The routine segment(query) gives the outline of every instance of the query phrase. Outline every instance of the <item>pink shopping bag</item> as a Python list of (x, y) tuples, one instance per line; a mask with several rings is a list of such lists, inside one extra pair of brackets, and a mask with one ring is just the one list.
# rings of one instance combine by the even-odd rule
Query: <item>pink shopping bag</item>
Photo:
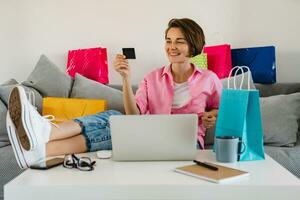
[(67, 67), (66, 71), (70, 76), (74, 78), (76, 73), (78, 73), (88, 78), (104, 84), (105, 84), (109, 83), (108, 74), (107, 53), (107, 52), (106, 48), (102, 48), (98, 47), (98, 48), (81, 49), (75, 50), (71, 50), (68, 52), (68, 56)]
[(228, 44), (225, 44), (221, 45), (204, 47), (204, 52), (207, 53), (208, 67), (209, 70), (211, 70), (217, 74), (217, 75), (220, 79), (228, 77), (229, 74), (231, 69), (232, 69), (231, 52), (230, 45)]

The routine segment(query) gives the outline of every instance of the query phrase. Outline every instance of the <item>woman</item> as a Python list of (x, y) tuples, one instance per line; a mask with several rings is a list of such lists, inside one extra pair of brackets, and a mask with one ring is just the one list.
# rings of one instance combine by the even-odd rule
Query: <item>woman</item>
[[(222, 84), (213, 72), (206, 70), (201, 70), (190, 63), (190, 58), (200, 53), (205, 43), (205, 38), (201, 27), (196, 23), (190, 19), (185, 18), (183, 19), (173, 19), (169, 22), (168, 27), (165, 33), (165, 51), (170, 62), (170, 66), (165, 66), (148, 74), (141, 83), (135, 97), (132, 91), (130, 77), (130, 67), (126, 58), (122, 55), (116, 55), (113, 64), (116, 71), (119, 72), (123, 80), (123, 91), (124, 105), (126, 114), (178, 114), (193, 113), (198, 114), (199, 118), (198, 143), (200, 148), (204, 149), (204, 139), (205, 129), (214, 126), (216, 119)], [(75, 153), (89, 152), (106, 149), (111, 149), (111, 141), (109, 125), (109, 116), (122, 114), (116, 111), (107, 111), (93, 115), (83, 117), (61, 123), (59, 127), (52, 124), (46, 119), (42, 117), (28, 101), (24, 90), (21, 86), (17, 86), (12, 91), (10, 96), (7, 120), (7, 127), (10, 140), (18, 163), (21, 168), (27, 168), (38, 161), (50, 156), (54, 156)]]
[(197, 55), (202, 52), (203, 47), (205, 43), (205, 38), (201, 27), (195, 22), (190, 19), (185, 18), (183, 19), (173, 19), (169, 22), (167, 30), (165, 32), (165, 52), (171, 64), (153, 71), (146, 76), (140, 85), (135, 97), (132, 90), (130, 80), (130, 67), (124, 55), (117, 55), (114, 61), (114, 66), (117, 72), (119, 72), (123, 79), (123, 87), (124, 103), (126, 114), (182, 114), (193, 113), (198, 114), (201, 119), (199, 122), (198, 140), (200, 148), (204, 149), (204, 142), (203, 138), (205, 133), (205, 128), (210, 128), (215, 124), (222, 85), (217, 76), (212, 71), (204, 71), (199, 69), (190, 63), (190, 58)]

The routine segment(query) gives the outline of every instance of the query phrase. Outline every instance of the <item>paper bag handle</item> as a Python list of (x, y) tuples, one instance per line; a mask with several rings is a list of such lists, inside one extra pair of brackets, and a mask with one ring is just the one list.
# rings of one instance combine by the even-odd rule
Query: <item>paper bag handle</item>
[[(248, 74), (247, 89), (250, 90), (250, 78), (251, 72), (249, 68), (250, 67), (244, 66), (236, 66), (232, 68), (230, 72), (228, 77), (232, 77), (231, 76), (232, 74), (235, 69), (237, 69), (234, 74), (233, 77), (234, 89), (237, 89), (236, 84), (236, 77), (238, 72), (241, 71), (242, 71), (242, 78), (239, 89), (240, 89), (241, 91), (244, 80), (245, 72), (249, 72)], [(227, 83), (227, 87), (230, 88), (230, 81), (229, 81), (230, 79), (228, 78)], [(247, 71), (243, 70), (246, 69), (247, 69)]]

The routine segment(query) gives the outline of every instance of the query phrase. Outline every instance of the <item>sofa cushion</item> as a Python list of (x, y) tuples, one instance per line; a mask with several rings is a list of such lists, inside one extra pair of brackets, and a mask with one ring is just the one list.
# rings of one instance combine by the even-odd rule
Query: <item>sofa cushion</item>
[(41, 56), (35, 67), (33, 71), (29, 76), (26, 81), (23, 82), (24, 85), (35, 89), (40, 92), (42, 96), (63, 97), (69, 97), (70, 89), (71, 91), (72, 83), (73, 81), (71, 77), (63, 72), (53, 63), (44, 55), (41, 55)]
[(300, 93), (295, 93), (287, 95), (279, 95), (267, 97), (261, 97), (260, 100), (262, 117), (264, 136), (264, 143), (271, 146), (291, 146), (295, 145), (297, 141), (298, 126), (298, 121), (300, 117)]
[[(118, 84), (108, 84), (108, 86), (119, 90), (122, 91), (123, 87), (123, 85), (118, 85), (120, 84), (116, 85)], [(133, 84), (132, 87), (133, 93), (135, 94), (138, 89), (139, 86), (137, 84)]]
[(125, 113), (124, 109), (123, 102), (122, 92), (119, 90), (105, 85), (89, 79), (79, 74), (76, 74), (73, 87), (71, 93), (70, 97), (73, 98), (90, 98), (103, 99), (107, 100), (108, 104), (108, 109), (116, 110)]
[(15, 84), (19, 84), (18, 83), (15, 79), (10, 79), (1, 84), (1, 86), (11, 85)]
[(283, 83), (267, 84), (263, 84), (255, 83), (256, 88), (259, 89), (261, 98), (262, 97), (265, 97), (277, 95), (284, 94), (288, 94), (300, 92), (300, 83)]

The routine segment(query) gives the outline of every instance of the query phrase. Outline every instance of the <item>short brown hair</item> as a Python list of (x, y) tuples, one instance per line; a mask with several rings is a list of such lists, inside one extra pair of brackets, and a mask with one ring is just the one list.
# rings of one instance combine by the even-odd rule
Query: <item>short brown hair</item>
[(205, 44), (205, 38), (204, 33), (201, 27), (194, 21), (188, 18), (176, 19), (175, 17), (174, 19), (169, 20), (168, 27), (165, 32), (165, 39), (167, 36), (168, 31), (172, 28), (180, 28), (180, 29), (183, 33), (188, 43), (189, 47), (190, 56), (192, 57), (197, 55), (201, 53), (203, 48)]

